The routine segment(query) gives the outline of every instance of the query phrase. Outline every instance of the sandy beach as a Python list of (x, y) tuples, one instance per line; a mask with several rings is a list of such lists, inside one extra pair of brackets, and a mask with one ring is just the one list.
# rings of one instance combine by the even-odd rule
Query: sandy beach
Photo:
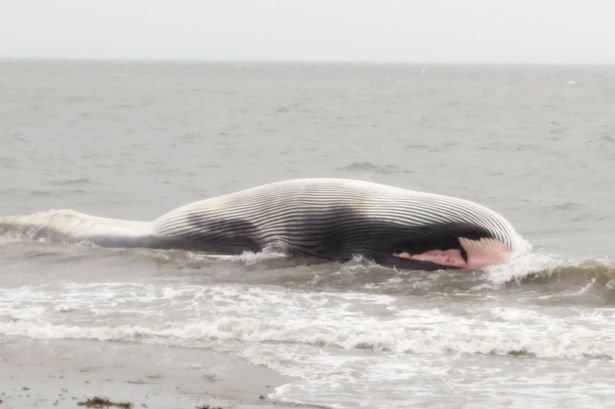
[(264, 367), (251, 364), (244, 360), (230, 355), (206, 350), (114, 342), (107, 342), (84, 340), (38, 340), (20, 337), (2, 337), (0, 352), (0, 408), (5, 409), (39, 407), (73, 408), (84, 407), (78, 404), (96, 396), (108, 398), (111, 402), (130, 402), (133, 408), (185, 408), (190, 409), (198, 407), (247, 409), (288, 408), (297, 406), (269, 400), (268, 395), (276, 386), (293, 380)]

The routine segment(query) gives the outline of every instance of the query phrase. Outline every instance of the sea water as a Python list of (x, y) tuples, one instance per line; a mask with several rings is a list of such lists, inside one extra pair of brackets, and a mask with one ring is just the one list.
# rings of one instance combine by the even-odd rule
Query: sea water
[(294, 377), (295, 381), (275, 388), (269, 398), (339, 408), (529, 408), (608, 408), (615, 396), (615, 258), (613, 235), (615, 228), (615, 67), (234, 64), (113, 62), (2, 61), (0, 71), (0, 215), (69, 208), (94, 215), (146, 221), (189, 202), (277, 180), (304, 177), (337, 177), (361, 179), (466, 198), (484, 204), (505, 216), (534, 248), (503, 265), (480, 271), (398, 271), (358, 258), (345, 263), (304, 263), (276, 254), (246, 253), (224, 259), (194, 252), (138, 249), (102, 249), (86, 243), (67, 245), (46, 240), (29, 240), (9, 232), (0, 237), (0, 337), (89, 339), (212, 349), (228, 352)]

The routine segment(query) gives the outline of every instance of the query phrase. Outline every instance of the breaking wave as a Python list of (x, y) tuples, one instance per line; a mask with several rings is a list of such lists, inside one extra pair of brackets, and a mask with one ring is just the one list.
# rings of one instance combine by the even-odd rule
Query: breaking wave
[(539, 252), (523, 252), (505, 264), (478, 271), (443, 270), (434, 272), (402, 270), (380, 266), (361, 257), (342, 263), (292, 257), (276, 252), (245, 252), (239, 255), (217, 255), (177, 250), (129, 249), (100, 248), (88, 243), (76, 243), (65, 245), (50, 243), (45, 240), (31, 241), (9, 235), (0, 236), (0, 244), (4, 246), (3, 257), (6, 264), (20, 264), (26, 258), (37, 267), (48, 269), (55, 265), (60, 269), (90, 265), (128, 265), (141, 272), (153, 269), (170, 277), (184, 277), (188, 275), (199, 277), (204, 281), (217, 281), (261, 285), (275, 285), (295, 289), (329, 291), (358, 291), (384, 294), (481, 297), (490, 294), (508, 294), (525, 297), (540, 302), (560, 302), (599, 305), (615, 304), (615, 264), (612, 260), (591, 258), (571, 259)]
[[(234, 345), (265, 344), (303, 345), (347, 349), (372, 350), (423, 355), (462, 354), (532, 356), (547, 358), (578, 358), (615, 359), (615, 340), (608, 330), (615, 319), (615, 311), (606, 308), (556, 314), (549, 310), (488, 304), (468, 305), (459, 310), (409, 304), (387, 295), (356, 293), (313, 293), (233, 286), (185, 286), (181, 288), (153, 285), (145, 286), (128, 283), (90, 283), (86, 284), (67, 284), (62, 287), (26, 287), (0, 291), (0, 334), (49, 339), (58, 338), (89, 339), (154, 343), (179, 346), (230, 348)], [(58, 291), (63, 295), (61, 301), (57, 300)]]

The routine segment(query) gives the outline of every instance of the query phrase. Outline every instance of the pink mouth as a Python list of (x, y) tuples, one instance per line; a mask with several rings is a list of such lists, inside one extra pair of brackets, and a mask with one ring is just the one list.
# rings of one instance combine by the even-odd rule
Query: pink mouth
[(460, 268), (466, 268), (467, 264), (461, 254), (460, 250), (456, 249), (450, 249), (448, 250), (432, 250), (418, 254), (411, 254), (407, 252), (395, 253), (393, 255), (400, 258), (412, 260), (425, 261), (445, 266)]
[(511, 252), (511, 248), (497, 239), (483, 238), (479, 240), (475, 240), (459, 237), (459, 242), (467, 254), (468, 262), (464, 259), (459, 249), (437, 250), (432, 250), (417, 254), (411, 254), (407, 252), (395, 253), (392, 255), (404, 259), (430, 262), (444, 266), (457, 268), (470, 269), (480, 269), (488, 266), (500, 264), (506, 262)]

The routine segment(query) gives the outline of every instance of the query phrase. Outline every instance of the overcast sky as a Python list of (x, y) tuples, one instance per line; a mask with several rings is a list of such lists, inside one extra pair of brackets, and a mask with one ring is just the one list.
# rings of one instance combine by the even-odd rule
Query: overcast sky
[(0, 0), (0, 57), (109, 58), (219, 60), (247, 61), (258, 60), (308, 61), (520, 63), (615, 63), (615, 0), (310, 0), (200, 0)]

